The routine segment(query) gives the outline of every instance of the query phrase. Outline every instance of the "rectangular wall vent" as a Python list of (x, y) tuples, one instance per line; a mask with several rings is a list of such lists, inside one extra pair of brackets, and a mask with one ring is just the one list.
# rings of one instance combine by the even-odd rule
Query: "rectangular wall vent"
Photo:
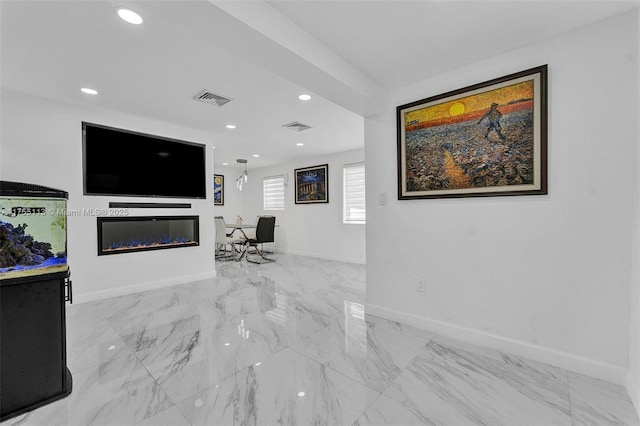
[(311, 126), (302, 123), (295, 121), (297, 122), (294, 122), (283, 125), (283, 127), (293, 130), (298, 131), (303, 131), (311, 128)]
[(204, 103), (216, 105), (220, 107), (231, 101), (231, 99), (214, 93), (208, 90), (203, 90), (203, 91), (194, 96), (193, 99)]

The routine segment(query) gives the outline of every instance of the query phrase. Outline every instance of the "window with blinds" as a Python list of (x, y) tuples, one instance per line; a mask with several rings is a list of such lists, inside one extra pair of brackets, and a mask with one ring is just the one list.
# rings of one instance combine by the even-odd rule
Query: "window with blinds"
[(283, 175), (279, 176), (267, 177), (263, 178), (263, 206), (264, 210), (284, 210), (285, 184), (285, 179)]
[(343, 181), (344, 185), (343, 196), (343, 223), (348, 224), (366, 224), (365, 182), (365, 163), (358, 163), (343, 166)]

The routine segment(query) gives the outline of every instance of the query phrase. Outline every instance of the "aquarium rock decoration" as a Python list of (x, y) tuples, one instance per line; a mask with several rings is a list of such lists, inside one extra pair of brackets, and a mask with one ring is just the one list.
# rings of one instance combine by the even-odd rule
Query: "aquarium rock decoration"
[[(36, 241), (32, 236), (25, 233), (26, 224), (15, 226), (10, 223), (6, 222), (0, 220), (0, 268), (9, 268), (19, 266), (31, 266), (38, 265), (51, 258), (56, 257), (51, 251), (52, 247), (50, 243)], [(57, 257), (64, 257), (65, 253), (59, 253)]]

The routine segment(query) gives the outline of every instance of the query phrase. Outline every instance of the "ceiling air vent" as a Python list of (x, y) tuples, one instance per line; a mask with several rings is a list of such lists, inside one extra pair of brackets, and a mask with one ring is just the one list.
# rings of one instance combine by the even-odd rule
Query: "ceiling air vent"
[(288, 124), (283, 125), (283, 127), (300, 132), (311, 128), (311, 126), (307, 125), (304, 124), (296, 121)]
[(203, 90), (203, 91), (193, 97), (193, 99), (204, 103), (216, 105), (220, 107), (227, 103), (231, 101), (231, 99), (213, 93), (207, 90)]

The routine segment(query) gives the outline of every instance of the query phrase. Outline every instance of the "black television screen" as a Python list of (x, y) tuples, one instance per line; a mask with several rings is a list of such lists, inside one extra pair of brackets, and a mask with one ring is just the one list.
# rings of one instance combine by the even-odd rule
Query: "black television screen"
[(160, 197), (206, 198), (205, 145), (156, 136), (94, 124), (83, 122), (83, 159), (84, 195), (106, 195)]

